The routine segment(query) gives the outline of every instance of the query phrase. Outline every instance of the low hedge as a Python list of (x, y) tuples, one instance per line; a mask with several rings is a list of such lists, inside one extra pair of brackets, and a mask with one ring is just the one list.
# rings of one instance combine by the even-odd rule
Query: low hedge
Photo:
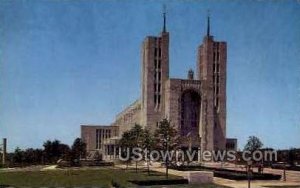
[[(200, 166), (179, 166), (177, 167), (170, 167), (173, 169), (181, 171), (199, 171), (204, 170), (213, 171), (215, 177), (219, 177), (227, 179), (236, 180), (246, 180), (248, 179), (246, 171), (239, 171), (228, 169), (222, 169), (210, 167)], [(279, 180), (281, 179), (281, 175), (278, 175), (266, 173), (261, 174), (257, 173), (252, 173), (251, 179), (254, 180)]]
[(81, 165), (84, 166), (114, 166), (114, 163), (112, 162), (98, 161), (81, 161)]
[(300, 166), (286, 166), (286, 167), (278, 165), (273, 165), (270, 167), (274, 169), (278, 169), (285, 170), (283, 169), (295, 171), (300, 171)]
[(141, 186), (145, 186), (162, 185), (166, 185), (183, 184), (188, 184), (188, 180), (186, 179), (175, 179), (171, 180), (165, 179), (163, 180), (132, 180), (128, 182), (130, 182), (137, 185)]
[[(209, 170), (215, 170), (216, 168), (201, 166), (173, 166), (169, 168), (181, 171), (194, 171)], [(225, 168), (224, 170), (226, 170)]]
[[(214, 175), (215, 177), (219, 177), (227, 179), (236, 180), (248, 180), (247, 173), (243, 172), (234, 172), (218, 171), (214, 171)], [(279, 180), (281, 179), (281, 175), (269, 174), (263, 174), (253, 173), (250, 177), (251, 180)]]

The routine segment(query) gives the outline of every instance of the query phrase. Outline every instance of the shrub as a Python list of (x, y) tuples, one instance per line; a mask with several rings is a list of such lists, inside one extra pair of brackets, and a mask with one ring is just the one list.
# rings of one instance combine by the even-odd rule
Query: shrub
[(123, 185), (119, 182), (114, 179), (111, 180), (111, 185), (116, 188), (124, 188), (127, 187)]
[(166, 185), (183, 184), (188, 184), (188, 180), (186, 179), (177, 179), (171, 180), (166, 179), (162, 180), (134, 180), (130, 181), (131, 183), (141, 186), (145, 186), (162, 185)]

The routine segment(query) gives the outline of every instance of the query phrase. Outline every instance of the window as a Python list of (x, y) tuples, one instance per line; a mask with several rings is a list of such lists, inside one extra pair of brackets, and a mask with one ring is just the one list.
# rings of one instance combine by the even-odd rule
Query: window
[(160, 104), (160, 95), (158, 95), (158, 96), (157, 100), (158, 98), (157, 103)]
[(162, 55), (161, 48), (159, 48), (159, 57), (163, 56)]
[(217, 64), (213, 63), (213, 72), (216, 72), (216, 65)]
[(217, 61), (216, 60), (216, 54), (217, 53), (213, 52), (213, 62)]
[(99, 132), (97, 128), (96, 133), (96, 149), (98, 149), (99, 145), (98, 146), (99, 138), (99, 134), (98, 136)]
[(101, 137), (102, 129), (96, 129), (96, 149), (101, 149)]
[(155, 48), (154, 51), (154, 56), (157, 57), (157, 48)]

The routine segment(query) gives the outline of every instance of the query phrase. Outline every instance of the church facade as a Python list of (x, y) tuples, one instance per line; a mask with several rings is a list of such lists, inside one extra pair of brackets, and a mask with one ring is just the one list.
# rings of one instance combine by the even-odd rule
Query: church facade
[[(118, 142), (124, 132), (132, 128), (134, 124), (138, 124), (152, 131), (156, 129), (163, 118), (167, 118), (177, 128), (179, 136), (186, 137), (188, 141), (182, 144), (184, 147), (191, 143), (193, 148), (199, 148), (202, 150), (222, 150), (226, 149), (226, 145), (236, 148), (236, 139), (230, 139), (226, 140), (226, 75), (227, 53), (227, 43), (222, 41), (215, 41), (213, 36), (210, 33), (210, 17), (207, 18), (207, 31), (202, 43), (197, 47), (196, 75), (192, 69), (188, 71), (186, 79), (180, 79), (170, 78), (169, 73), (169, 33), (166, 28), (166, 17), (164, 13), (164, 23), (162, 31), (158, 36), (150, 36), (146, 37), (142, 44), (141, 55), (141, 66), (142, 70), (141, 85), (141, 97), (116, 116), (116, 121), (109, 125), (81, 125), (81, 134), (82, 138), (87, 145), (88, 152), (98, 151), (106, 155), (112, 154), (115, 150)], [(234, 143), (226, 143), (229, 141)]]

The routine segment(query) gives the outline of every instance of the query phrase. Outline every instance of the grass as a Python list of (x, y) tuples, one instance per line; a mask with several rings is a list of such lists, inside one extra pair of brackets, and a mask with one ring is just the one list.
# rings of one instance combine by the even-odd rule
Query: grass
[[(65, 187), (86, 186), (111, 187), (112, 182), (116, 182), (123, 187), (136, 187), (132, 184), (128, 180), (156, 180), (165, 179), (165, 175), (162, 173), (152, 171), (149, 176), (146, 171), (139, 171), (136, 174), (134, 170), (126, 170), (107, 168), (99, 168), (97, 169), (78, 169), (67, 170), (39, 171), (29, 171), (7, 172), (0, 172), (0, 187), (4, 185), (18, 187), (24, 186), (37, 187), (47, 186), (56, 187)], [(223, 187), (210, 184), (200, 187), (207, 188), (223, 188)], [(174, 186), (167, 186), (172, 188), (181, 187), (188, 187), (190, 188), (198, 186), (182, 185)], [(181, 179), (182, 177), (177, 176), (169, 175), (169, 179)], [(155, 186), (158, 187), (163, 187), (161, 186)]]
[[(19, 186), (30, 186), (37, 187), (46, 186), (57, 187), (62, 186), (66, 187), (83, 186), (93, 186), (110, 187), (112, 182), (113, 181), (126, 186), (130, 186), (130, 182), (126, 182), (131, 179), (139, 179), (143, 180), (150, 179), (164, 179), (163, 174), (157, 174), (156, 172), (152, 172), (150, 177), (144, 173), (136, 173), (133, 171), (126, 171), (117, 169), (113, 169), (103, 168), (104, 169), (90, 170), (66, 170), (44, 171), (22, 172), (6, 172), (0, 174), (0, 181), (2, 185)], [(170, 178), (180, 178), (178, 177), (172, 177)]]

